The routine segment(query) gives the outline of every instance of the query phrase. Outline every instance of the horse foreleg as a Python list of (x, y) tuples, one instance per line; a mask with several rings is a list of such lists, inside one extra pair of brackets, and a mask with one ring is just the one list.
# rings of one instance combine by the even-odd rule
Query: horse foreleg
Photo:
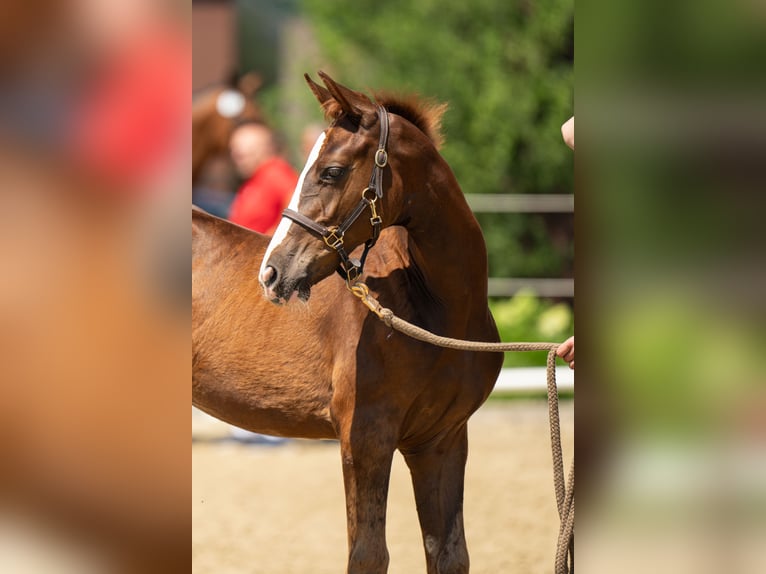
[(387, 572), (389, 557), (385, 539), (386, 507), (392, 460), (395, 444), (394, 438), (388, 436), (372, 418), (364, 424), (356, 422), (341, 430), (340, 436), (347, 514), (349, 555), (347, 574), (383, 574)]
[(465, 537), (462, 511), (465, 467), (467, 456), (467, 428), (463, 425), (421, 450), (403, 453), (411, 473), (420, 524), (423, 536), (428, 574), (466, 574), (469, 570), (469, 559)]

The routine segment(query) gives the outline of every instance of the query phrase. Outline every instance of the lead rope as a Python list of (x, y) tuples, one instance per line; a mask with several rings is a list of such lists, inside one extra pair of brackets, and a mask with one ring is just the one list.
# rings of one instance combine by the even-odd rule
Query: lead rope
[(574, 574), (574, 460), (572, 460), (568, 480), (564, 479), (563, 460), (561, 444), (558, 396), (555, 374), (555, 366), (557, 343), (537, 342), (495, 343), (463, 340), (440, 336), (421, 328), (398, 317), (389, 309), (383, 307), (370, 293), (367, 285), (362, 282), (348, 283), (347, 287), (357, 297), (382, 321), (388, 326), (417, 340), (442, 347), (465, 351), (502, 352), (510, 351), (515, 352), (548, 351), (546, 368), (548, 405), (551, 434), (551, 442), (554, 486), (560, 523), (555, 560), (555, 574)]

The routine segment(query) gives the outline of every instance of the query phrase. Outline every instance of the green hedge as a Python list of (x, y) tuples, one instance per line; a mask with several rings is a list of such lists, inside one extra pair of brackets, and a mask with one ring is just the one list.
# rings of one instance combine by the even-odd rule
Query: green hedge
[[(574, 322), (571, 307), (565, 303), (554, 303), (537, 297), (532, 291), (521, 290), (514, 297), (506, 299), (494, 299), (490, 301), (490, 309), (496, 322), (502, 341), (507, 342), (562, 342), (573, 334)], [(523, 366), (544, 366), (546, 362), (546, 353), (530, 353), (512, 352), (505, 355), (504, 367)]]

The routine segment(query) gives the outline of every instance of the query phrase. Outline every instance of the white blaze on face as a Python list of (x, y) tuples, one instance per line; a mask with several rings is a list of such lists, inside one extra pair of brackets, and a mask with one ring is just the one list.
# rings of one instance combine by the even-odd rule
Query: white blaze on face
[[(304, 182), (306, 176), (313, 166), (318, 157), (326, 137), (325, 132), (322, 132), (313, 147), (298, 181), (290, 202), (287, 208), (297, 211), (300, 200), (301, 192)], [(259, 272), (259, 276), (263, 276), (266, 264), (272, 253), (282, 242), (285, 238), (293, 222), (289, 219), (283, 217), (275, 231), (265, 253)]]

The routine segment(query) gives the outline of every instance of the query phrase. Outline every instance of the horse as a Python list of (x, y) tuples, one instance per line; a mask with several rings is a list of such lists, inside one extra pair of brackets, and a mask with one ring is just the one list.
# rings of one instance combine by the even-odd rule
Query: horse
[(389, 561), (385, 538), (386, 504), (393, 453), (399, 449), (410, 470), (429, 574), (466, 573), (469, 567), (462, 508), (467, 448), (467, 421), (490, 394), (502, 366), (502, 354), (453, 351), (418, 342), (389, 329), (347, 291), (362, 278), (370, 293), (399, 316), (440, 335), (489, 342), (500, 340), (487, 303), (487, 256), (484, 238), (452, 171), (439, 153), (441, 117), (446, 107), (418, 97), (376, 93), (371, 97), (345, 87), (320, 71), (324, 87), (305, 77), (331, 125), (319, 137), (304, 167), (291, 202), (272, 239), (247, 230), (193, 208), (193, 404), (220, 419), (249, 430), (277, 436), (339, 440), (347, 511), (348, 573), (386, 573)]
[(203, 177), (206, 166), (212, 160), (228, 159), (230, 135), (238, 122), (251, 121), (263, 121), (264, 115), (255, 100), (255, 95), (262, 83), (256, 74), (248, 73), (238, 80), (230, 82), (235, 85), (215, 86), (195, 98), (192, 107), (192, 184), (197, 185)]

